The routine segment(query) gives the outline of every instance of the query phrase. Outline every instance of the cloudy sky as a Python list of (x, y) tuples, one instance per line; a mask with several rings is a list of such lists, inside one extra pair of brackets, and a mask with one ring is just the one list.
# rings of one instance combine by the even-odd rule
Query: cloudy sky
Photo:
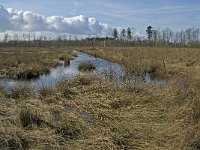
[(7, 30), (36, 31), (41, 31), (64, 32), (79, 34), (94, 34), (98, 35), (105, 34), (111, 34), (112, 28), (117, 27), (135, 27), (139, 31), (144, 32), (146, 27), (150, 25), (156, 28), (163, 28), (168, 27), (177, 30), (192, 27), (200, 27), (200, 0), (152, 0), (154, 1), (146, 0), (77, 0), (0, 0), (0, 21), (0, 31), (3, 32)]

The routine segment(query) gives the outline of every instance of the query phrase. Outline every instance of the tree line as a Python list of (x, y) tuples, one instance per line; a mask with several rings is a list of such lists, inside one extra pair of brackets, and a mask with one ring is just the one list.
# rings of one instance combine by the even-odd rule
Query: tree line
[(18, 33), (13, 34), (5, 33), (0, 36), (0, 47), (54, 47), (67, 46), (79, 45), (79, 43), (76, 35), (73, 35), (75, 36), (65, 34), (56, 36), (57, 37), (52, 37), (45, 35), (38, 35), (29, 33), (17, 34)]
[(131, 41), (137, 43), (138, 41), (142, 42), (141, 41), (146, 44), (159, 46), (193, 46), (200, 47), (200, 28), (196, 28), (194, 27), (179, 31), (173, 31), (173, 30), (169, 28), (161, 29), (155, 29), (151, 26), (149, 25), (146, 29), (147, 38), (143, 38), (143, 37), (135, 35), (135, 29), (133, 30), (130, 29), (132, 28), (122, 29), (120, 31), (115, 28), (113, 32), (113, 37), (118, 40), (122, 40)]
[(119, 32), (116, 28), (115, 28), (113, 32), (113, 36), (115, 39), (126, 40), (131, 41), (134, 37), (135, 30), (133, 27), (132, 30), (129, 26), (127, 29), (122, 29), (120, 33)]
[(200, 47), (200, 28), (194, 28), (194, 27), (179, 31), (174, 31), (170, 28), (160, 29), (155, 29), (151, 26), (148, 26), (145, 31), (146, 33), (146, 37), (140, 36), (136, 34), (135, 28), (128, 27), (127, 29), (121, 29), (119, 30), (115, 28), (112, 34), (112, 36), (108, 37), (92, 37), (79, 39), (77, 35), (71, 35), (63, 34), (53, 38), (46, 35), (41, 35), (37, 36), (34, 34), (27, 33), (19, 34), (11, 34), (7, 33), (1, 34), (0, 39), (0, 48), (3, 47), (46, 47), (79, 46), (89, 47), (90, 45), (92, 48), (101, 47), (110, 47), (114, 46), (119, 47), (142, 46), (157, 46), (164, 47), (162, 46), (179, 47)]

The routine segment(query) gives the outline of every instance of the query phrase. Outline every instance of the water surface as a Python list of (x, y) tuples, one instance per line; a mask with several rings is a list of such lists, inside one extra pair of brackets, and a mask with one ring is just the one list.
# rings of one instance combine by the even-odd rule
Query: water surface
[[(70, 61), (70, 65), (66, 66), (65, 67), (64, 61), (60, 61), (58, 67), (54, 68), (51, 69), (49, 74), (40, 75), (38, 79), (36, 79), (29, 81), (15, 80), (8, 78), (4, 78), (0, 79), (0, 85), (7, 89), (22, 86), (27, 86), (35, 89), (39, 89), (45, 87), (50, 87), (54, 86), (60, 81), (68, 79), (72, 79), (78, 75), (87, 74), (97, 75), (103, 77), (107, 79), (111, 79), (115, 82), (118, 83), (122, 83), (125, 76), (125, 71), (124, 67), (116, 63), (111, 62), (101, 58), (96, 58), (89, 54), (77, 51), (73, 51), (78, 55), (75, 59)], [(96, 68), (93, 72), (87, 73), (83, 73), (79, 71), (78, 72), (78, 67), (81, 62), (85, 62), (85, 61), (93, 63), (96, 67)], [(134, 80), (150, 83), (154, 83), (152, 82), (159, 83), (164, 83), (164, 80), (152, 80), (150, 75), (148, 74), (147, 74), (143, 77), (137, 78), (133, 76), (131, 80), (136, 81)]]

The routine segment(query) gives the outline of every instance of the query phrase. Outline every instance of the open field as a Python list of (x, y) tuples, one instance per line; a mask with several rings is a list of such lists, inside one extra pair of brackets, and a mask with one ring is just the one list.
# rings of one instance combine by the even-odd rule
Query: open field
[[(172, 48), (110, 48), (92, 50), (89, 48), (75, 48), (92, 54), (97, 57), (101, 57), (124, 65), (128, 74), (142, 75), (146, 72), (152, 73), (156, 76), (168, 80), (163, 84), (127, 83), (119, 87), (114, 84), (93, 76), (78, 77), (72, 80), (61, 81), (56, 87), (42, 88), (36, 96), (32, 89), (21, 87), (8, 91), (0, 87), (0, 149), (101, 149), (122, 149), (173, 150), (188, 150), (199, 149), (200, 145), (199, 123), (200, 119), (200, 102), (199, 98), (200, 84), (199, 75), (200, 53), (200, 49)], [(44, 49), (36, 50), (32, 53), (27, 53), (27, 49), (22, 53), (17, 49), (5, 50), (11, 52), (5, 53), (0, 53), (0, 70), (7, 75), (15, 78), (16, 73), (11, 74), (10, 72), (18, 70), (19, 66), (23, 63), (25, 70), (29, 67), (43, 69), (45, 61), (48, 64), (48, 68), (54, 67), (58, 60), (63, 58), (64, 53), (60, 50), (56, 51), (49, 51)], [(67, 54), (67, 58), (72, 58), (74, 54)]]

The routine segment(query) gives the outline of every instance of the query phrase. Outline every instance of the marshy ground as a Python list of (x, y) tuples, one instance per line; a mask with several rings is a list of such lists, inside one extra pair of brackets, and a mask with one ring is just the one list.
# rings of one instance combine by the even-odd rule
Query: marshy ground
[(30, 80), (36, 78), (37, 78), (42, 74), (49, 73), (50, 69), (57, 66), (59, 64), (59, 60), (64, 60), (67, 64), (71, 58), (72, 60), (74, 56), (71, 54), (73, 53), (68, 53), (68, 54), (60, 49), (58, 51), (46, 49), (42, 49), (30, 48), (29, 49), (23, 48), (9, 48), (11, 49), (7, 49), (0, 53), (0, 76), (2, 77), (7, 76), (14, 79), (21, 79)]
[[(36, 95), (31, 88), (25, 87), (19, 87), (10, 91), (0, 88), (0, 149), (104, 149), (145, 149), (149, 150), (162, 149), (180, 150), (185, 149), (199, 149), (200, 145), (199, 127), (200, 113), (200, 102), (199, 98), (200, 82), (199, 77), (200, 49), (174, 48), (109, 48), (92, 50), (88, 48), (80, 49), (97, 57), (101, 57), (122, 64), (127, 70), (127, 74), (141, 75), (147, 72), (159, 78), (164, 78), (167, 82), (163, 84), (150, 84), (134, 82), (126, 82), (121, 86), (117, 86), (113, 83), (96, 76), (78, 76), (72, 80), (67, 80), (61, 81), (56, 87), (41, 88)], [(27, 72), (27, 68), (31, 67), (44, 73), (47, 68), (53, 67), (57, 64), (59, 59), (72, 59), (75, 55), (63, 53), (67, 48), (56, 51), (44, 49), (36, 50), (24, 49), (22, 53), (19, 47), (15, 49), (5, 49), (5, 53), (0, 53), (0, 65), (1, 75), (6, 75), (15, 79), (20, 72)], [(36, 72), (30, 69), (29, 72)]]

